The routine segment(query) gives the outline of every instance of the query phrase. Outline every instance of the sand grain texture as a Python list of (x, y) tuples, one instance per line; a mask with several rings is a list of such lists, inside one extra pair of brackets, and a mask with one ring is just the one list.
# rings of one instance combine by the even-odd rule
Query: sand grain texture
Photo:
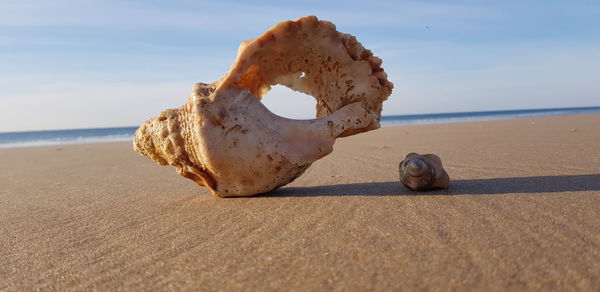
[[(338, 140), (333, 154), (315, 163), (305, 175), (283, 189), (259, 197), (223, 199), (211, 196), (208, 190), (178, 176), (171, 168), (159, 166), (133, 152), (130, 143), (93, 144), (0, 150), (0, 291), (51, 290), (239, 290), (405, 290), (409, 291), (488, 290), (599, 291), (600, 283), (600, 114), (470, 123), (392, 127)], [(440, 155), (452, 179), (450, 190), (419, 193), (408, 191), (398, 181), (398, 163), (408, 152), (433, 153)]]

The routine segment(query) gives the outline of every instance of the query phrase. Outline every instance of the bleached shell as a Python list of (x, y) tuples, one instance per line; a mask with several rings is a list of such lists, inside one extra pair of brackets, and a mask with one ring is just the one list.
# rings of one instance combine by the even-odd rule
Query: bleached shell
[[(260, 37), (243, 42), (240, 46), (237, 57), (229, 72), (219, 80), (210, 84), (196, 83), (186, 104), (180, 108), (167, 110), (143, 124), (135, 134), (134, 149), (162, 165), (173, 165), (181, 175), (209, 188), (217, 196), (247, 196), (267, 192), (290, 182), (299, 176), (315, 161), (330, 153), (336, 138), (355, 134), (378, 128), (383, 101), (391, 94), (392, 86), (381, 66), (381, 60), (365, 49), (353, 36), (337, 32), (332, 23), (311, 16), (277, 24)], [(317, 120), (293, 120), (274, 115), (260, 102), (260, 98), (275, 84), (281, 84), (315, 97), (317, 101)]]

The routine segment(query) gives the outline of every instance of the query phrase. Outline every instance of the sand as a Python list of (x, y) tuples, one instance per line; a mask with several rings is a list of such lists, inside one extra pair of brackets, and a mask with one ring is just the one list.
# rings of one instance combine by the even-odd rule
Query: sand
[[(0, 291), (53, 290), (242, 290), (366, 290), (499, 291), (537, 290), (544, 291), (600, 291), (600, 114), (464, 123), (391, 127), (338, 140), (333, 154), (313, 164), (304, 176), (282, 189), (259, 197), (224, 199), (211, 196), (208, 191), (177, 175), (172, 167), (161, 167), (133, 152), (130, 143), (116, 143), (6, 149), (0, 151)], [(451, 190), (419, 193), (409, 191), (398, 183), (397, 164), (409, 151), (440, 154), (452, 179)]]

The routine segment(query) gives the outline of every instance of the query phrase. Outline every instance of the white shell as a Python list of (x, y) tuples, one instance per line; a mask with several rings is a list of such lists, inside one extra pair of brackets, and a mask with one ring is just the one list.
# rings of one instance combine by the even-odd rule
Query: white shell
[[(160, 115), (145, 122), (135, 133), (134, 149), (162, 165), (170, 164), (176, 168), (179, 174), (207, 187), (217, 196), (247, 196), (267, 192), (291, 182), (300, 175), (315, 161), (330, 153), (336, 138), (355, 134), (378, 128), (382, 103), (390, 94), (393, 87), (380, 65), (382, 61), (363, 48), (353, 36), (337, 32), (332, 23), (311, 16), (277, 24), (260, 37), (243, 42), (240, 46), (237, 58), (228, 73), (221, 79), (210, 84), (196, 83), (186, 104), (180, 108), (163, 111)], [(274, 115), (259, 100), (274, 84), (281, 84), (313, 96), (317, 99), (317, 120), (294, 120)]]

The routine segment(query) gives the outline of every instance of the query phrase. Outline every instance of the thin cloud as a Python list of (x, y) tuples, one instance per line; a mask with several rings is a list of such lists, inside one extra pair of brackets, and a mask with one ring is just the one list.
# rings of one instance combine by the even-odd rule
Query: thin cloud
[[(277, 22), (312, 14), (335, 23), (339, 30), (356, 35), (363, 44), (384, 60), (383, 66), (395, 85), (394, 93), (384, 105), (384, 115), (557, 106), (598, 105), (600, 56), (600, 36), (596, 30), (600, 5), (566, 4), (554, 2), (542, 7), (519, 1), (490, 3), (463, 1), (451, 3), (424, 1), (380, 1), (369, 5), (357, 0), (341, 2), (311, 0), (270, 5), (262, 1), (253, 4), (231, 1), (206, 2), (181, 0), (164, 3), (160, 1), (84, 1), (68, 0), (46, 1), (0, 1), (0, 57), (3, 61), (0, 67), (0, 131), (135, 125), (166, 108), (181, 106), (195, 81), (210, 82), (219, 78), (230, 66), (240, 41), (257, 36)], [(264, 102), (276, 112), (289, 117), (311, 117), (315, 114), (313, 101), (276, 88)]]
[(412, 69), (405, 69), (393, 65), (389, 76), (394, 76), (395, 92), (384, 105), (384, 114), (403, 114), (472, 111), (529, 108), (587, 106), (600, 106), (600, 76), (597, 68), (600, 68), (600, 47), (593, 47), (573, 45), (569, 46), (555, 44), (554, 49), (548, 48), (541, 50), (539, 44), (528, 44), (505, 54), (503, 58), (496, 59), (482, 67), (467, 70), (435, 67), (423, 68), (419, 71)]
[[(306, 15), (315, 14), (324, 19), (332, 20), (346, 27), (420, 27), (425, 23), (438, 25), (443, 23), (443, 27), (461, 26), (473, 20), (493, 19), (499, 16), (497, 12), (482, 6), (455, 4), (408, 2), (381, 2), (376, 5), (362, 7), (360, 11), (345, 3), (333, 8), (321, 8), (317, 5), (301, 7), (277, 7), (272, 5), (250, 4), (220, 1), (200, 2), (194, 5), (188, 2), (186, 9), (170, 4), (156, 5), (152, 6), (151, 3), (114, 1), (86, 1), (64, 0), (45, 2), (24, 0), (0, 4), (0, 26), (15, 27), (56, 26), (70, 26), (116, 28), (130, 28), (163, 27), (194, 29), (205, 31), (220, 31), (257, 29), (262, 30), (283, 19), (289, 18), (293, 19)], [(180, 9), (171, 9), (176, 6)]]
[(167, 108), (175, 108), (183, 105), (194, 83), (178, 82), (132, 83), (126, 84), (77, 83), (62, 82), (38, 84), (26, 93), (12, 95), (11, 98), (0, 98), (0, 107), (3, 113), (0, 117), (0, 132), (45, 129), (56, 129), (94, 127), (132, 126), (137, 125)]

